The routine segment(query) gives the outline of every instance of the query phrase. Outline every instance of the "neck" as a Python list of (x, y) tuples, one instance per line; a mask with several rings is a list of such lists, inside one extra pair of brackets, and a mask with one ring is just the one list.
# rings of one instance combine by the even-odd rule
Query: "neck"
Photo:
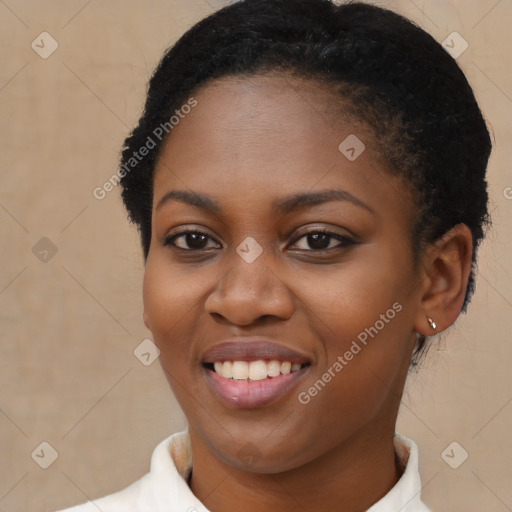
[(396, 464), (393, 440), (394, 428), (378, 429), (373, 426), (365, 432), (359, 431), (356, 436), (335, 447), (309, 463), (285, 472), (272, 474), (254, 473), (233, 467), (215, 456), (194, 431), (190, 431), (194, 463), (190, 486), (193, 493), (213, 512), (239, 512), (241, 507), (246, 512), (267, 512), (271, 510), (290, 510), (297, 507), (304, 512), (340, 510), (347, 512), (360, 512), (367, 509), (390, 491), (400, 477)]

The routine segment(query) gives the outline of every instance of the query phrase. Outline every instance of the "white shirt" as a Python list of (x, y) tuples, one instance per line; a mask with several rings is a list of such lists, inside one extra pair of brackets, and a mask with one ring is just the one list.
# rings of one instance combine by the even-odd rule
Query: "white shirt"
[[(158, 444), (152, 455), (150, 471), (141, 478), (122, 490), (98, 499), (57, 512), (210, 512), (198, 499), (188, 487), (187, 480), (192, 468), (192, 456), (190, 440), (187, 430), (172, 435)], [(369, 508), (366, 512), (431, 512), (420, 499), (421, 485), (418, 464), (418, 452), (415, 441), (395, 433), (394, 442), (395, 450), (401, 463), (405, 470), (396, 485), (381, 499)]]

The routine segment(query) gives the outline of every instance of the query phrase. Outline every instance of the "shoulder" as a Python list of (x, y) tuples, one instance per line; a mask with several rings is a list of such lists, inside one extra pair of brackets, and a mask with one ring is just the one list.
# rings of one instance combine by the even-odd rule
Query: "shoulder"
[(137, 508), (139, 504), (144, 502), (144, 496), (146, 492), (147, 485), (150, 474), (148, 473), (138, 480), (134, 482), (127, 487), (119, 491), (104, 497), (86, 502), (75, 506), (57, 511), (58, 512), (98, 512), (99, 509), (103, 512), (122, 512), (123, 510), (130, 511), (143, 511), (146, 509)]
[[(158, 502), (167, 502), (174, 495), (178, 494), (185, 483), (180, 476), (174, 458), (181, 459), (191, 465), (186, 450), (187, 432), (181, 432), (172, 435), (161, 442), (154, 450), (151, 459), (151, 469), (143, 477), (124, 488), (112, 494), (96, 499), (89, 498), (87, 502), (79, 504), (69, 508), (58, 510), (57, 512), (108, 512), (156, 512)], [(174, 453), (171, 457), (171, 447), (175, 447)], [(187, 465), (184, 469), (189, 469)]]

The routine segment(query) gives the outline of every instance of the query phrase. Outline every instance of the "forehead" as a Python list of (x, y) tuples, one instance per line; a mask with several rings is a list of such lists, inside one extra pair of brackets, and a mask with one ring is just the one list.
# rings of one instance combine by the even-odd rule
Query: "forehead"
[(280, 74), (266, 74), (254, 76), (230, 76), (210, 81), (200, 87), (193, 95), (199, 104), (190, 115), (171, 134), (169, 138), (178, 131), (187, 132), (193, 122), (195, 132), (223, 150), (226, 143), (232, 146), (244, 140), (251, 142), (254, 147), (258, 145), (267, 147), (290, 142), (301, 141), (302, 145), (309, 140), (317, 146), (329, 131), (336, 138), (349, 123), (360, 132), (369, 131), (365, 125), (353, 116), (348, 116), (347, 102), (331, 85), (311, 79)]
[(386, 165), (373, 141), (373, 134), (364, 123), (344, 113), (343, 100), (332, 88), (312, 80), (297, 77), (264, 75), (247, 77), (226, 77), (207, 83), (191, 94), (198, 103), (171, 131), (164, 145), (155, 171), (154, 204), (169, 190), (177, 188), (204, 192), (225, 202), (238, 203), (239, 198), (275, 201), (285, 189), (289, 193), (315, 189), (342, 188), (368, 203), (376, 193), (404, 204), (403, 198), (393, 196), (407, 193), (386, 171)]

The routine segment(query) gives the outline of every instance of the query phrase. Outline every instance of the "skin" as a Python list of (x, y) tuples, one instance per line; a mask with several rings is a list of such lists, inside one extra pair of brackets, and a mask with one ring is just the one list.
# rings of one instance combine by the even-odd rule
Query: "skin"
[[(465, 225), (456, 226), (441, 240), (422, 249), (419, 265), (414, 265), (410, 240), (413, 204), (405, 184), (388, 174), (368, 128), (347, 116), (332, 114), (333, 96), (326, 86), (294, 76), (224, 77), (209, 83), (193, 93), (199, 104), (172, 131), (163, 148), (155, 171), (151, 244), (144, 275), (144, 320), (161, 352), (160, 361), (170, 385), (188, 420), (194, 463), (190, 486), (195, 495), (213, 512), (259, 512), (273, 510), (362, 512), (383, 497), (401, 477), (394, 463), (393, 439), (397, 414), (417, 333), (433, 335), (426, 316), (436, 319), (438, 333), (453, 323), (460, 312), (470, 269), (471, 233)], [(274, 404), (254, 409), (232, 409), (223, 404), (206, 383), (200, 359), (205, 350), (232, 336), (264, 336), (307, 355), (313, 363), (296, 387)], [(403, 308), (306, 406), (298, 401), (298, 393), (308, 390), (366, 328), (372, 326), (397, 301)], [(346, 200), (329, 201), (281, 215), (270, 210), (273, 202), (291, 194), (340, 188), (366, 204), (368, 209)], [(213, 213), (173, 199), (157, 207), (162, 197), (171, 190), (183, 190), (206, 194), (219, 203), (222, 211)], [(367, 149), (352, 163), (337, 148), (349, 134), (356, 134)], [(249, 264), (234, 250), (249, 235), (264, 249), (255, 261)], [(165, 243), (178, 229), (202, 231), (207, 237), (194, 242), (184, 236), (173, 240), (177, 247)], [(319, 245), (306, 235), (325, 229), (334, 234)], [(255, 455), (251, 460), (241, 457), (238, 452), (250, 442)], [(335, 235), (346, 237), (356, 243), (342, 245)]]

